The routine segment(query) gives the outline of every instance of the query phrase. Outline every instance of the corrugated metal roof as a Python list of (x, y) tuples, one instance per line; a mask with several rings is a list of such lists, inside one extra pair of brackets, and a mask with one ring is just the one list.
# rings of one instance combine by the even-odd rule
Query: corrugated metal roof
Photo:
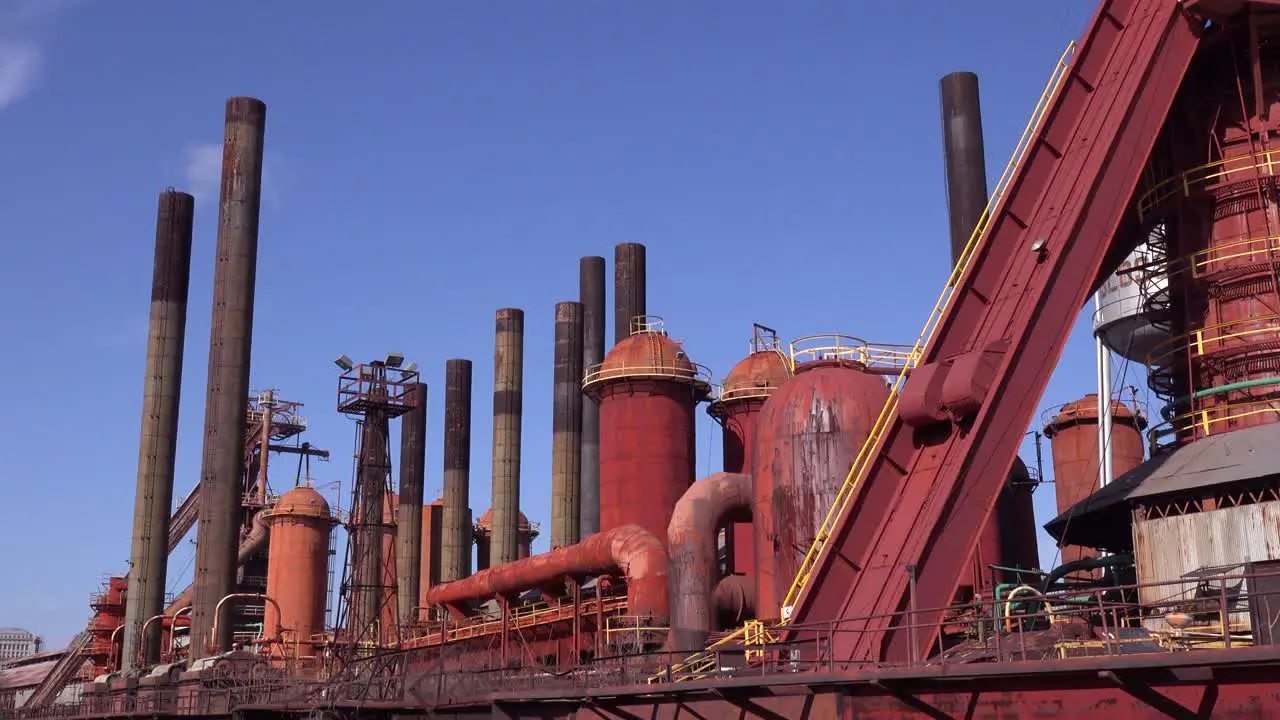
[(1221, 485), (1280, 474), (1280, 424), (1274, 423), (1210, 436), (1148, 461), (1083, 500), (1045, 525), (1046, 531), (1058, 541), (1110, 550), (1123, 551), (1132, 548), (1132, 537), (1129, 525), (1129, 510), (1134, 500), (1183, 493), (1200, 488)]
[(54, 668), (59, 662), (55, 659), (23, 666), (7, 668), (0, 670), (0, 691), (12, 690), (33, 687), (39, 684)]

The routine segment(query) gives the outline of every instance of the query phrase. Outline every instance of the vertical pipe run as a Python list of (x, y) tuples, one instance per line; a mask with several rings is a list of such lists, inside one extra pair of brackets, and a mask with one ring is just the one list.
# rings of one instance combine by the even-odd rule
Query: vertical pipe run
[(552, 473), (552, 549), (577, 544), (580, 539), (580, 502), (583, 394), (581, 388), (583, 369), (583, 305), (578, 302), (561, 302), (556, 305), (555, 320)]
[[(582, 306), (583, 346), (583, 371), (602, 362), (604, 357), (606, 322), (605, 293), (605, 258), (596, 256), (589, 256), (580, 259), (580, 302)], [(599, 411), (595, 401), (583, 401), (582, 419), (580, 506), (580, 537), (585, 538), (599, 531), (599, 491), (600, 469), (599, 439)]]
[(142, 638), (143, 623), (164, 611), (169, 524), (172, 499), (191, 258), (194, 199), (190, 194), (169, 190), (159, 194), (145, 377), (133, 529), (121, 669), (132, 669), (141, 646), (144, 666), (160, 662), (161, 626), (153, 624)]
[(469, 503), (469, 482), (471, 439), (472, 381), (472, 361), (464, 359), (449, 359), (446, 363), (446, 377), (443, 463), (444, 503), (442, 522), (441, 583), (463, 579), (471, 574), (471, 553), (472, 539)]
[[(229, 648), (233, 628), (231, 622), (214, 623), (220, 600), (236, 590), (235, 586), (248, 397), (266, 107), (260, 100), (235, 96), (227, 101), (218, 227), (202, 465), (191, 629), (192, 661)], [(216, 625), (219, 637), (212, 637)]]
[(630, 336), (632, 319), (647, 314), (646, 305), (646, 247), (638, 243), (620, 243), (615, 248), (615, 345)]
[(396, 556), (398, 615), (402, 623), (412, 620), (420, 591), (422, 559), (422, 526), (425, 470), (427, 389), (426, 383), (415, 383), (406, 388), (413, 406), (401, 419), (400, 477), (396, 535)]
[(947, 200), (949, 213), (952, 260), (956, 262), (966, 246), (985, 209), (988, 199), (978, 82), (978, 76), (971, 72), (954, 72), (943, 77), (940, 82)]
[[(1099, 476), (1097, 487), (1104, 487), (1114, 479), (1112, 457), (1112, 444), (1111, 440), (1113, 417), (1111, 370), (1111, 357), (1099, 334), (1095, 337), (1097, 358), (1097, 368), (1099, 388), (1098, 393), (1098, 440), (1099, 456), (1098, 460)], [(1101, 304), (1100, 297), (1096, 297), (1099, 308)]]
[(523, 366), (524, 314), (520, 309), (506, 308), (497, 311), (494, 362), (492, 516), (491, 563), (495, 566), (519, 560), (519, 511)]

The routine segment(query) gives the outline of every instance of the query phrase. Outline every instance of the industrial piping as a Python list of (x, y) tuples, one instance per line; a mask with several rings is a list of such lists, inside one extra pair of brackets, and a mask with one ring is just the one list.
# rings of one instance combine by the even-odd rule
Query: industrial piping
[[(596, 256), (580, 258), (580, 301), (582, 305), (583, 346), (582, 369), (593, 367), (604, 361), (606, 322), (605, 293), (605, 258)], [(599, 531), (600, 435), (598, 406), (593, 402), (584, 402), (582, 409), (580, 506), (580, 537), (587, 537)]]
[(668, 528), (668, 535), (671, 611), (671, 632), (668, 639), (668, 649), (680, 652), (699, 650), (706, 647), (706, 640), (712, 628), (717, 530), (727, 521), (749, 517), (753, 499), (752, 476), (744, 474), (722, 472), (695, 482), (676, 504)]
[(755, 580), (745, 575), (729, 575), (720, 579), (713, 592), (712, 603), (715, 610), (720, 629), (738, 627), (755, 615)]
[(141, 644), (144, 665), (154, 665), (160, 661), (162, 631), (159, 626), (142, 638), (144, 622), (163, 611), (168, 549), (167, 545), (172, 498), (190, 272), (194, 202), (192, 195), (170, 189), (159, 194), (152, 288), (132, 542), (122, 654), (122, 670), (132, 669)]
[(507, 307), (497, 311), (495, 337), (492, 464), (493, 468), (491, 561), (494, 566), (519, 560), (519, 517), (524, 325), (524, 311)]
[(631, 335), (632, 321), (637, 317), (646, 315), (646, 247), (638, 243), (620, 243), (615, 248), (615, 311), (614, 315), (615, 333), (614, 344), (620, 343)]
[(426, 414), (428, 389), (426, 383), (413, 383), (404, 389), (411, 407), (401, 418), (400, 477), (395, 539), (398, 616), (402, 623), (410, 621), (419, 596), (421, 578), (422, 532), (425, 468)]
[(583, 394), (581, 388), (583, 377), (583, 306), (577, 302), (563, 302), (556, 305), (555, 320), (552, 473), (552, 549), (576, 544), (579, 540)]
[(454, 606), (538, 587), (546, 587), (565, 577), (582, 577), (617, 571), (624, 575), (627, 587), (628, 614), (663, 622), (668, 618), (668, 566), (666, 550), (659, 540), (638, 525), (624, 525), (592, 536), (577, 545), (557, 549), (480, 572), (464, 580), (440, 585), (426, 593), (428, 605)]
[(472, 362), (465, 359), (448, 359), (446, 363), (446, 376), (443, 467), (444, 483), (442, 520), (441, 577), (442, 583), (460, 580), (471, 574), (471, 523), (469, 505), (469, 482), (471, 439), (472, 381)]
[[(230, 648), (232, 623), (215, 621), (221, 598), (236, 592), (236, 559), (240, 521), (245, 425), (248, 399), (266, 105), (257, 99), (236, 96), (226, 102), (224, 149), (219, 212), (204, 435), (194, 579), (195, 585), (191, 627), (191, 657), (193, 661)], [(214, 626), (219, 627), (218, 637), (213, 637)]]

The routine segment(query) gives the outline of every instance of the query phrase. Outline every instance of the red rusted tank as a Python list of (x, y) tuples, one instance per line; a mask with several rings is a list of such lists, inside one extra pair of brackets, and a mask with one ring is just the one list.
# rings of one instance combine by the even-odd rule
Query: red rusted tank
[(970, 568), (962, 579), (957, 597), (957, 601), (968, 601), (976, 594), (984, 594), (991, 588), (993, 580), (997, 583), (1017, 581), (1016, 574), (1002, 571), (991, 572), (989, 565), (1027, 569), (1039, 568), (1037, 530), (1033, 502), (1034, 485), (1025, 463), (1019, 458), (1015, 458), (1006, 485), (1000, 493), (996, 507), (980, 537)]
[[(493, 527), (493, 512), (491, 508), (485, 512), (477, 522), (473, 529), (474, 537), (477, 548), (477, 570), (484, 570), (490, 568), (491, 558), (490, 550)], [(518, 559), (530, 557), (532, 541), (539, 535), (539, 529), (537, 525), (532, 524), (524, 514), (520, 512), (518, 520), (518, 541), (517, 545)]]
[[(737, 364), (725, 377), (719, 397), (708, 406), (708, 413), (723, 426), (723, 472), (750, 474), (752, 453), (758, 416), (768, 397), (791, 377), (791, 361), (773, 344), (760, 343), (758, 335), (753, 344), (753, 352)], [(731, 522), (726, 528), (726, 545), (730, 549), (727, 572), (740, 574), (752, 572), (754, 565), (754, 541), (750, 521)]]
[(767, 400), (757, 422), (753, 461), (754, 491), (753, 517), (756, 555), (756, 613), (761, 620), (777, 620), (780, 616), (780, 605), (851, 468), (854, 459), (889, 396), (884, 378), (863, 372), (860, 365), (842, 360), (821, 360), (796, 366), (796, 374)]
[[(425, 607), (427, 591), (441, 582), (441, 575), (443, 515), (444, 500), (441, 498), (423, 507), (419, 594), (416, 603), (419, 608)], [(417, 616), (422, 617), (421, 611)]]
[[(1099, 484), (1098, 394), (1090, 394), (1079, 400), (1063, 405), (1047, 424), (1043, 432), (1050, 439), (1058, 514), (1063, 513), (1096, 490)], [(1118, 477), (1140, 465), (1144, 459), (1143, 430), (1146, 420), (1122, 402), (1113, 401), (1111, 442), (1113, 474)], [(1061, 563), (1097, 556), (1093, 549), (1065, 545), (1061, 550)]]
[(281, 627), (281, 642), (277, 647), (277, 653), (289, 657), (306, 657), (316, 655), (312, 638), (324, 630), (330, 533), (333, 521), (328, 504), (320, 494), (311, 487), (299, 486), (283, 494), (266, 516), (270, 532), (266, 594), (276, 602), (266, 604), (264, 623), (265, 634), (270, 638)]
[(651, 320), (614, 347), (601, 364), (587, 370), (583, 391), (599, 406), (600, 442), (600, 532), (636, 523), (655, 537), (665, 538), (673, 507), (694, 479), (695, 405), (709, 395), (710, 387), (703, 372), (688, 359), (680, 344), (668, 338), (659, 321)]

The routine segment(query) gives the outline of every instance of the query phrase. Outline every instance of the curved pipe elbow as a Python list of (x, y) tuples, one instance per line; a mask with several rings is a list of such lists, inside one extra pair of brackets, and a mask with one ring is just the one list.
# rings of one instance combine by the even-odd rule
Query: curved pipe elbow
[(669, 649), (676, 651), (693, 651), (702, 649), (712, 629), (716, 539), (718, 528), (731, 514), (751, 509), (753, 485), (751, 475), (732, 473), (717, 473), (694, 483), (676, 505), (668, 529), (668, 544), (670, 556), (671, 633), (669, 637)]
[(746, 621), (754, 617), (755, 601), (755, 588), (754, 579), (747, 575), (731, 575), (721, 579), (716, 585), (713, 594), (713, 605), (716, 611), (718, 629), (722, 630), (742, 625)]
[(549, 585), (566, 577), (583, 577), (610, 572), (619, 572), (626, 580), (629, 614), (648, 617), (663, 623), (668, 617), (667, 577), (668, 565), (666, 550), (658, 539), (637, 525), (627, 525), (590, 536), (578, 544), (487, 569), (464, 579), (435, 586), (427, 594), (425, 604), (454, 606)]
[(260, 512), (254, 517), (251, 529), (240, 544), (237, 557), (237, 567), (242, 566), (256, 553), (263, 548), (270, 536), (265, 513)]

